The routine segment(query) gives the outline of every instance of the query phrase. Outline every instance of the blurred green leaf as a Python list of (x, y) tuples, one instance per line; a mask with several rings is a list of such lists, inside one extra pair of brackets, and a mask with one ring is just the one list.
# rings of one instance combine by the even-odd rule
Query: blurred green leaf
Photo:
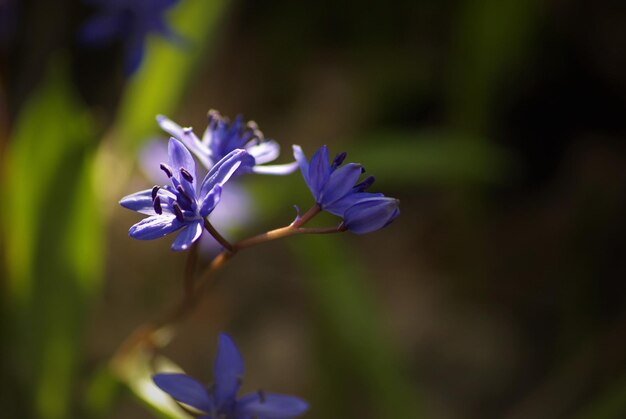
[(54, 419), (72, 416), (70, 407), (80, 355), (81, 333), (90, 296), (99, 285), (103, 262), (103, 235), (101, 219), (93, 186), (93, 163), (94, 137), (90, 119), (73, 93), (65, 66), (57, 62), (43, 86), (34, 93), (19, 116), (7, 153), (6, 194), (13, 198), (6, 201), (4, 217), (7, 247), (8, 288), (7, 293), (12, 321), (8, 330), (14, 351), (11, 358), (16, 362), (17, 380), (25, 384), (22, 390), (33, 403), (23, 409), (33, 409), (36, 417)]
[(361, 270), (358, 256), (349, 251), (345, 241), (336, 235), (328, 236), (309, 236), (293, 244), (293, 248), (304, 271), (308, 272), (307, 280), (321, 324), (320, 329), (325, 337), (323, 356), (336, 358), (321, 365), (337, 365), (339, 369), (333, 369), (333, 380), (342, 380), (342, 373), (354, 377), (353, 382), (361, 383), (359, 388), (340, 386), (324, 391), (325, 386), (320, 390), (328, 411), (318, 412), (319, 417), (343, 417), (331, 410), (353, 397), (359, 397), (360, 402), (374, 411), (373, 417), (379, 417), (415, 419), (420, 417), (418, 389), (404, 375), (405, 365), (399, 358), (389, 337), (384, 331), (379, 319), (383, 317), (367, 284), (367, 273)]
[(103, 418), (107, 417), (114, 402), (122, 387), (119, 381), (108, 367), (101, 367), (96, 369), (87, 386), (82, 403), (84, 410), (88, 418)]
[(384, 132), (366, 137), (350, 154), (350, 160), (363, 163), (369, 173), (376, 175), (378, 184), (402, 186), (411, 185), (463, 186), (475, 184), (501, 183), (516, 168), (512, 159), (504, 150), (488, 142), (475, 139), (457, 132), (440, 130), (432, 130), (413, 133), (399, 132)]
[[(153, 348), (147, 348), (139, 345), (120, 356), (116, 357), (111, 366), (113, 374), (128, 386), (135, 396), (161, 418), (172, 419), (188, 419), (192, 417), (185, 413), (179, 405), (168, 395), (157, 387), (152, 380), (152, 376), (158, 372), (171, 372), (180, 373), (184, 372), (180, 367), (168, 358), (159, 355), (155, 357)], [(166, 333), (154, 338), (168, 340), (169, 338)]]
[(483, 133), (491, 122), (488, 118), (495, 113), (493, 107), (504, 77), (511, 78), (511, 73), (518, 68), (523, 68), (524, 61), (532, 44), (532, 38), (538, 18), (540, 2), (533, 0), (514, 0), (510, 1), (488, 0), (466, 0), (460, 8), (460, 12), (456, 21), (453, 43), (454, 52), (449, 67), (448, 96), (451, 121), (455, 127)]
[(117, 134), (122, 143), (135, 148), (151, 135), (159, 131), (155, 119), (157, 114), (169, 115), (177, 108), (195, 66), (201, 57), (206, 54), (212, 34), (216, 29), (228, 2), (221, 0), (187, 0), (180, 3), (172, 12), (170, 22), (173, 28), (190, 42), (186, 45), (173, 45), (170, 41), (156, 37), (149, 40), (145, 59), (140, 69), (129, 82), (121, 103), (116, 124)]

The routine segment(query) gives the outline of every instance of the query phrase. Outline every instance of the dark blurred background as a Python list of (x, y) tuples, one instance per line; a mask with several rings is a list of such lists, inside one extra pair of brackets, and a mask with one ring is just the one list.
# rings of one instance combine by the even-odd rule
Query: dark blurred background
[[(626, 4), (620, 1), (454, 0), (356, 2), (235, 1), (221, 6), (199, 53), (163, 113), (201, 133), (210, 108), (256, 120), (266, 135), (283, 144), (282, 162), (290, 161), (290, 144), (301, 144), (309, 156), (323, 143), (333, 152), (348, 150), (348, 160), (361, 162), (377, 179), (375, 190), (400, 199), (402, 216), (385, 229), (367, 236), (295, 237), (240, 254), (223, 272), (202, 306), (183, 325), (164, 352), (190, 374), (209, 382), (217, 332), (227, 330), (239, 344), (248, 365), (244, 389), (263, 389), (301, 395), (314, 406), (304, 418), (626, 418), (626, 244), (626, 144)], [(130, 153), (151, 136), (163, 136), (155, 122), (132, 139), (133, 146), (115, 148), (102, 182), (121, 170), (127, 173), (104, 209), (101, 280), (85, 304), (67, 405), (61, 417), (149, 418), (154, 414), (120, 387), (94, 408), (84, 407), (85, 393), (94, 394), (92, 378), (133, 328), (155, 316), (177, 298), (184, 256), (170, 252), (166, 240), (139, 242), (127, 238), (127, 229), (139, 217), (114, 206), (121, 196), (149, 186)], [(95, 9), (78, 1), (4, 1), (0, 3), (0, 136), (3, 151), (12, 146), (14, 128), (55, 61), (63, 61), (77, 101), (89, 114), (95, 128), (87, 149), (100, 157), (106, 142), (117, 135), (127, 91), (157, 66), (165, 77), (148, 80), (147, 91), (165, 91), (177, 73), (178, 61), (150, 62), (129, 80), (122, 70), (121, 42), (95, 50), (79, 45), (75, 33)], [(292, 204), (305, 208), (312, 201), (298, 173), (286, 178), (261, 177), (240, 182), (250, 196), (250, 220), (228, 233), (235, 240), (288, 223), (294, 215)], [(14, 358), (21, 350), (12, 318), (10, 280), (5, 280), (2, 338), (2, 402), (11, 417), (55, 417), (33, 407), (29, 375)], [(45, 128), (32, 127), (34, 146), (47, 141)], [(10, 260), (10, 234), (5, 234), (1, 246)], [(18, 199), (5, 192), (3, 201)]]

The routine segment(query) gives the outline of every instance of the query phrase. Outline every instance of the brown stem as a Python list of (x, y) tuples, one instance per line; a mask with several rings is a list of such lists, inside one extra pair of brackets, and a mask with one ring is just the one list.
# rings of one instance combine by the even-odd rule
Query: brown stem
[(208, 218), (204, 218), (204, 226), (207, 231), (226, 249), (232, 252), (233, 251), (233, 247), (231, 243), (222, 236), (212, 225), (209, 221)]
[(200, 301), (205, 289), (212, 283), (210, 280), (213, 274), (222, 268), (240, 250), (266, 242), (298, 234), (325, 234), (342, 232), (346, 230), (343, 225), (325, 228), (306, 228), (302, 227), (322, 210), (316, 204), (301, 217), (288, 226), (280, 228), (242, 240), (232, 245), (218, 233), (205, 217), (205, 228), (226, 248), (214, 258), (197, 280), (193, 282), (193, 274), (197, 258), (197, 242), (192, 247), (185, 269), (185, 293), (183, 299), (167, 314), (157, 321), (147, 325), (140, 326), (120, 347), (114, 359), (120, 357), (138, 345), (145, 344), (155, 347), (152, 337), (155, 332), (168, 325), (180, 321), (194, 309)]
[(321, 207), (317, 204), (316, 204), (312, 207), (301, 217), (292, 223), (291, 226), (295, 228), (301, 227), (309, 221), (316, 215), (321, 211)]

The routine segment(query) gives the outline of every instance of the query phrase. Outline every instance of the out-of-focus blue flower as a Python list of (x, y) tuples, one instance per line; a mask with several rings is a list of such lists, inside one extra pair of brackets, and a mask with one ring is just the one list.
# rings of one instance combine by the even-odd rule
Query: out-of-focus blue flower
[(308, 410), (308, 404), (301, 399), (296, 397), (259, 391), (237, 399), (237, 395), (244, 372), (243, 360), (239, 351), (232, 339), (226, 333), (220, 333), (218, 341), (218, 350), (214, 365), (214, 384), (208, 388), (196, 380), (184, 374), (174, 374), (164, 373), (154, 375), (153, 380), (158, 387), (179, 402), (198, 410), (203, 413), (198, 418), (213, 419), (285, 419), (297, 417)]
[(126, 74), (131, 74), (137, 70), (143, 58), (146, 38), (150, 33), (156, 33), (176, 42), (182, 42), (182, 38), (174, 32), (167, 24), (164, 17), (165, 12), (179, 1), (177, 0), (85, 0), (86, 2), (100, 8), (100, 13), (87, 21), (80, 30), (79, 37), (84, 44), (94, 46), (99, 46), (110, 43), (117, 39), (123, 40), (125, 57), (124, 64)]
[(159, 238), (178, 230), (182, 229), (172, 244), (172, 249), (176, 251), (187, 249), (203, 232), (203, 218), (211, 213), (220, 200), (222, 187), (247, 157), (245, 150), (234, 150), (217, 163), (209, 172), (198, 189), (194, 159), (184, 145), (175, 139), (170, 139), (168, 146), (169, 164), (161, 163), (160, 167), (170, 179), (172, 186), (155, 187), (126, 196), (119, 203), (124, 207), (150, 216), (130, 227), (129, 233), (131, 237), (142, 240), (147, 240)]
[(300, 146), (294, 144), (293, 148), (295, 157), (305, 181), (321, 209), (343, 218), (343, 226), (353, 232), (360, 234), (375, 231), (389, 224), (399, 215), (399, 201), (394, 198), (385, 197), (382, 193), (370, 193), (365, 191), (376, 181), (371, 175), (359, 183), (359, 179), (364, 170), (361, 165), (354, 163), (342, 165), (346, 157), (346, 152), (340, 153), (329, 163), (328, 147), (323, 146), (318, 149), (309, 162)]
[(0, 0), (0, 47), (4, 47), (4, 44), (8, 45), (13, 40), (18, 20), (18, 15), (16, 5), (14, 0)]
[(251, 121), (244, 123), (242, 116), (238, 115), (233, 122), (229, 124), (228, 119), (223, 117), (215, 109), (208, 112), (208, 125), (201, 139), (193, 132), (192, 128), (184, 128), (162, 115), (157, 116), (157, 121), (163, 130), (184, 143), (197, 157), (205, 167), (210, 168), (224, 156), (234, 149), (245, 149), (250, 157), (239, 167), (238, 174), (247, 173), (272, 174), (280, 175), (291, 173), (297, 169), (297, 162), (280, 165), (263, 165), (274, 160), (280, 155), (280, 145), (273, 140), (265, 138), (255, 122)]

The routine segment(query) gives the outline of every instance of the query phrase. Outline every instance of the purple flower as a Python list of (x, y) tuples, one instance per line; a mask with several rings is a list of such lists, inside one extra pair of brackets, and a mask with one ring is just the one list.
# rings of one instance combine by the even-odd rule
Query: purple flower
[(399, 214), (399, 201), (394, 198), (382, 196), (375, 196), (378, 194), (371, 194), (372, 196), (368, 198), (363, 198), (346, 210), (343, 216), (344, 220), (344, 226), (349, 230), (358, 234), (362, 234), (372, 232), (382, 228), (391, 223)]
[(111, 43), (116, 39), (124, 40), (125, 70), (126, 74), (131, 74), (137, 70), (144, 55), (144, 44), (149, 33), (156, 33), (176, 42), (182, 42), (182, 38), (171, 30), (164, 18), (165, 12), (179, 1), (177, 0), (85, 0), (99, 8), (101, 12), (87, 21), (80, 30), (79, 37), (84, 44), (95, 46)]
[(312, 193), (316, 203), (321, 209), (343, 218), (343, 226), (355, 233), (362, 234), (377, 230), (391, 223), (399, 214), (399, 201), (394, 198), (385, 197), (382, 193), (374, 193), (364, 192), (376, 181), (372, 175), (359, 182), (364, 169), (361, 165), (354, 163), (342, 165), (347, 153), (339, 153), (330, 164), (327, 146), (323, 146), (318, 149), (309, 162), (303, 152), (300, 146), (294, 144), (293, 148), (295, 157), (305, 181)]
[(244, 372), (243, 360), (237, 347), (229, 335), (221, 333), (218, 340), (218, 349), (214, 367), (214, 383), (209, 387), (184, 374), (163, 373), (153, 376), (154, 383), (161, 389), (177, 401), (198, 410), (203, 413), (198, 418), (213, 419), (284, 419), (293, 418), (302, 414), (308, 409), (308, 403), (296, 397), (259, 391), (237, 399), (237, 395)]
[(150, 216), (130, 227), (129, 236), (141, 240), (149, 240), (159, 238), (178, 230), (182, 230), (172, 244), (172, 249), (176, 251), (185, 250), (200, 237), (203, 229), (204, 218), (210, 214), (219, 202), (223, 186), (247, 157), (245, 150), (234, 150), (217, 163), (208, 173), (198, 188), (196, 177), (195, 163), (192, 156), (182, 143), (172, 138), (168, 144), (169, 163), (161, 163), (160, 167), (170, 180), (173, 186), (158, 186), (126, 196), (119, 203), (124, 207)]
[[(246, 189), (231, 178), (228, 183), (228, 187), (223, 188), (219, 203), (207, 218), (214, 225), (219, 226), (221, 232), (233, 233), (238, 229), (251, 223), (252, 214), (252, 198)], [(168, 161), (168, 143), (162, 138), (156, 138), (146, 142), (139, 152), (139, 167), (148, 179), (155, 185), (169, 183), (169, 178), (154, 162)], [(215, 240), (206, 230), (199, 240), (200, 254), (207, 257), (214, 256), (223, 249), (222, 245)], [(199, 178), (203, 178), (208, 171), (198, 164), (195, 171)]]
[(241, 115), (237, 116), (233, 122), (229, 124), (228, 119), (223, 117), (215, 109), (208, 112), (208, 125), (201, 139), (193, 132), (192, 128), (184, 128), (162, 115), (157, 116), (157, 121), (162, 129), (181, 141), (191, 150), (205, 167), (209, 169), (218, 161), (234, 149), (245, 149), (250, 156), (239, 167), (238, 174), (245, 173), (274, 174), (279, 175), (292, 173), (298, 166), (296, 162), (280, 165), (262, 165), (276, 159), (280, 153), (280, 147), (278, 143), (265, 137), (253, 120), (245, 123)]

